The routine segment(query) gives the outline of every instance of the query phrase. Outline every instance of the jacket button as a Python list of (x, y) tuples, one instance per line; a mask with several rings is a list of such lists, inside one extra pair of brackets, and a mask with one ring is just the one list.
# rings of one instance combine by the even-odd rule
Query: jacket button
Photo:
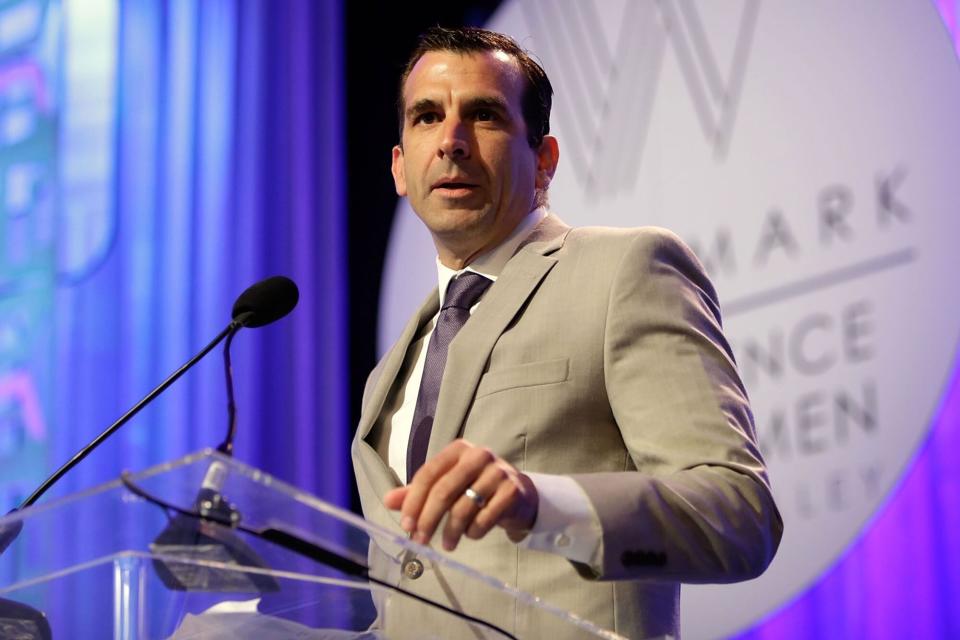
[(404, 562), (402, 566), (402, 571), (405, 577), (412, 580), (417, 579), (422, 576), (424, 569), (422, 562), (417, 559), (409, 559)]

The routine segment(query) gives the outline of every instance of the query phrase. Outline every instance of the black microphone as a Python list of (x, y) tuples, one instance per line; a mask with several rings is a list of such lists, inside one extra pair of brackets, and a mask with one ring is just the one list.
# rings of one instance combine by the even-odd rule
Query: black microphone
[[(259, 327), (273, 322), (287, 315), (296, 305), (299, 295), (296, 285), (288, 277), (274, 276), (261, 281), (247, 288), (234, 303), (231, 322), (210, 343), (173, 373), (45, 480), (35, 491), (10, 513), (21, 510), (32, 505), (66, 473), (80, 462), (110, 436), (171, 385), (224, 339), (232, 336), (243, 327)], [(10, 525), (0, 525), (0, 555), (4, 552), (21, 531), (22, 522), (18, 521)], [(232, 432), (228, 438), (232, 449)], [(232, 385), (229, 391), (232, 406)], [(224, 357), (229, 365), (229, 355)]]
[(257, 328), (271, 323), (285, 316), (294, 309), (299, 299), (299, 292), (295, 283), (290, 279), (284, 276), (274, 276), (263, 280), (249, 287), (238, 297), (233, 306), (232, 313), (233, 321), (238, 323), (247, 328)]

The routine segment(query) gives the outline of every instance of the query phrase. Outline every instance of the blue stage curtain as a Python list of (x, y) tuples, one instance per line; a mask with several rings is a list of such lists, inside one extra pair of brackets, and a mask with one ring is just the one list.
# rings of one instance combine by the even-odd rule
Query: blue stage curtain
[[(348, 451), (345, 241), (341, 3), (335, 0), (205, 0), (131, 1), (118, 4), (116, 109), (112, 212), (117, 230), (109, 251), (94, 272), (59, 289), (56, 298), (56, 366), (50, 467), (60, 464), (211, 339), (228, 323), (233, 299), (248, 285), (268, 275), (286, 274), (299, 284), (301, 299), (293, 314), (271, 326), (239, 333), (233, 347), (239, 417), (235, 457), (338, 504), (348, 505), (350, 469)], [(226, 397), (222, 361), (217, 350), (81, 465), (53, 493), (60, 496), (116, 477), (122, 469), (139, 469), (221, 443), (226, 431)]]

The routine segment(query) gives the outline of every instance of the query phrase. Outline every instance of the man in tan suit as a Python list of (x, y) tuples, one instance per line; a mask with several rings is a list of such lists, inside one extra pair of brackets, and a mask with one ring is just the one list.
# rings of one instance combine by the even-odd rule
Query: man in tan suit
[[(545, 209), (546, 191), (559, 161), (559, 145), (548, 133), (552, 89), (542, 69), (510, 39), (481, 29), (435, 29), (424, 35), (403, 76), (400, 102), (401, 144), (394, 148), (392, 167), (398, 194), (407, 198), (436, 241), (439, 284), (368, 379), (353, 456), (364, 512), (371, 521), (407, 532), (419, 543), (441, 545), (456, 559), (629, 638), (678, 634), (679, 582), (730, 582), (758, 576), (772, 559), (783, 530), (758, 448), (747, 398), (722, 331), (717, 296), (695, 257), (673, 234), (661, 229), (571, 229)], [(401, 586), (487, 619), (522, 637), (547, 637), (547, 623), (487, 594), (479, 596), (438, 567), (373, 544), (370, 568)], [(469, 279), (482, 281), (474, 300), (450, 303)], [(459, 303), (462, 316), (453, 330), (448, 316)]]

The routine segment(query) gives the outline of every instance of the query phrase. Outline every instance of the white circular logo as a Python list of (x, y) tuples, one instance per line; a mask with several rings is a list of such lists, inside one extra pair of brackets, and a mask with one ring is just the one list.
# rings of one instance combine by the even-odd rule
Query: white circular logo
[[(550, 191), (551, 208), (571, 225), (665, 226), (679, 233), (697, 252), (720, 292), (725, 325), (752, 400), (759, 436), (786, 528), (780, 551), (767, 573), (752, 582), (720, 586), (684, 586), (682, 629), (691, 638), (726, 636), (750, 625), (809, 586), (845, 551), (895, 487), (923, 439), (951, 371), (960, 329), (960, 299), (952, 282), (960, 220), (954, 208), (960, 200), (960, 73), (947, 33), (929, 3), (816, 1), (783, 3), (664, 0), (660, 2), (604, 1), (562, 4), (515, 0), (504, 4), (488, 27), (511, 35), (541, 59), (555, 88), (552, 128), (561, 144), (561, 165)], [(380, 336), (381, 351), (390, 344), (436, 278), (431, 239), (404, 201), (396, 217), (385, 271)]]

